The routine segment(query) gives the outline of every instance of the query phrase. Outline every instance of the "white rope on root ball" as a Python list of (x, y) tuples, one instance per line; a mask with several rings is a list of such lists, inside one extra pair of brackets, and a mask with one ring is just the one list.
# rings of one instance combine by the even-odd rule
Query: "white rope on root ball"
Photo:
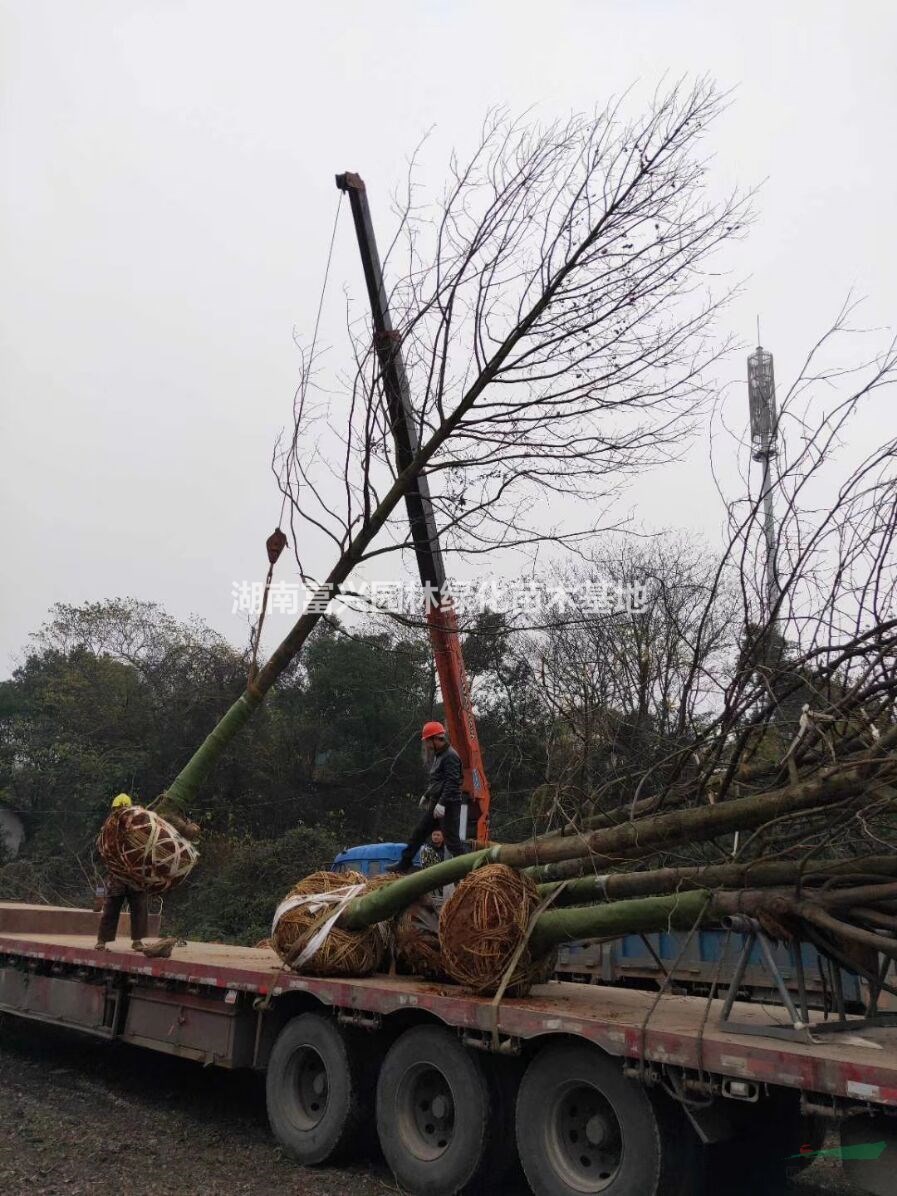
[(285, 965), (302, 974), (351, 977), (368, 975), (380, 966), (387, 947), (387, 938), (376, 925), (357, 931), (346, 931), (335, 924), (350, 901), (365, 891), (365, 878), (360, 873), (319, 871), (299, 882), (276, 908), (271, 933), (271, 944)]
[(197, 849), (161, 816), (139, 805), (113, 811), (104, 823), (97, 840), (97, 851), (110, 874), (131, 888), (157, 894), (169, 891), (188, 876), (199, 858)]

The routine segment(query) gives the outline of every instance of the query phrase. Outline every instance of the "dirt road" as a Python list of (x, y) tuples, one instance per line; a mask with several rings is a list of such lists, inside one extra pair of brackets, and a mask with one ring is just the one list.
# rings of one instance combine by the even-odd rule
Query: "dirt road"
[(249, 1073), (232, 1074), (134, 1048), (102, 1043), (6, 1018), (0, 1028), (0, 1192), (7, 1196), (29, 1193), (45, 1196), (194, 1196), (294, 1193), (306, 1196), (380, 1196), (395, 1189), (385, 1172), (381, 1180), (365, 1166), (343, 1170), (305, 1170), (283, 1157), (270, 1136), (265, 1114), (263, 1080)]
[[(0, 1016), (0, 1193), (8, 1196), (142, 1196), (272, 1196), (274, 1192), (310, 1196), (381, 1196), (398, 1191), (387, 1170), (379, 1165), (304, 1170), (283, 1157), (270, 1136), (265, 1115), (263, 1081), (248, 1073), (233, 1074), (133, 1048), (103, 1043)], [(794, 1187), (795, 1196), (860, 1196), (844, 1184), (836, 1164), (815, 1163)]]

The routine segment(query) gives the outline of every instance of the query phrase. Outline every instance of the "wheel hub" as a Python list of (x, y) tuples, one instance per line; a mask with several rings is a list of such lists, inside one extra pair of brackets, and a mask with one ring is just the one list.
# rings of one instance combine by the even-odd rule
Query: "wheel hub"
[(605, 1118), (600, 1114), (595, 1114), (586, 1122), (585, 1129), (585, 1136), (587, 1141), (591, 1146), (598, 1147), (602, 1146), (608, 1140), (610, 1129)]
[(296, 1052), (291, 1063), (291, 1077), (296, 1097), (295, 1108), (295, 1121), (300, 1128), (306, 1131), (313, 1128), (324, 1118), (327, 1108), (329, 1093), (327, 1071), (322, 1057), (311, 1046), (305, 1046)]
[(435, 1160), (450, 1147), (454, 1133), (454, 1102), (451, 1089), (443, 1074), (430, 1064), (420, 1063), (409, 1069), (397, 1090), (397, 1115), (407, 1147), (419, 1158), (429, 1161)]
[(554, 1167), (570, 1187), (581, 1193), (599, 1193), (611, 1184), (622, 1163), (623, 1142), (619, 1124), (611, 1106), (598, 1089), (586, 1084), (576, 1083), (568, 1086), (556, 1095), (552, 1112), (548, 1145)]

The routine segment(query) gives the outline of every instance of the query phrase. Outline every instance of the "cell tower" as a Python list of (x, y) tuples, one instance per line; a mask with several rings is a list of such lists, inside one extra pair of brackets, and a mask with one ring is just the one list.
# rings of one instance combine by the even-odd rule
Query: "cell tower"
[(777, 571), (777, 550), (773, 495), (776, 479), (777, 426), (778, 420), (775, 391), (773, 356), (759, 345), (748, 358), (748, 387), (753, 461), (762, 462), (763, 472), (761, 495), (764, 509), (764, 528), (766, 543), (765, 585), (767, 606), (770, 619), (780, 596)]

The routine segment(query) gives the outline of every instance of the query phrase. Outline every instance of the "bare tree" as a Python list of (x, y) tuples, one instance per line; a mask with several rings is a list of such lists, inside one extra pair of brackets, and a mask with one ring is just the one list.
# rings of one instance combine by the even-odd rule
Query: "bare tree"
[[(849, 329), (852, 306), (848, 304), (809, 355), (779, 404), (780, 460), (775, 488), (778, 597), (770, 610), (764, 583), (766, 550), (762, 494), (751, 493), (744, 476), (744, 494), (727, 500), (728, 538), (707, 579), (707, 598), (693, 609), (677, 644), (676, 707), (661, 758), (646, 756), (642, 768), (626, 775), (630, 819), (642, 819), (673, 807), (720, 807), (737, 799), (777, 792), (774, 816), (737, 842), (715, 841), (712, 832), (696, 837), (685, 858), (763, 857), (768, 852), (798, 856), (891, 845), (896, 833), (894, 799), (897, 793), (881, 783), (860, 790), (837, 789), (838, 776), (854, 775), (858, 760), (890, 773), (897, 713), (897, 560), (893, 548), (897, 523), (897, 438), (888, 437), (862, 459), (849, 449), (851, 433), (868, 399), (897, 380), (897, 347), (893, 342), (863, 364), (849, 369), (820, 365)], [(600, 812), (581, 818), (564, 832), (596, 829), (616, 820), (612, 801), (596, 801)], [(708, 670), (708, 650), (720, 641), (719, 595), (730, 594), (724, 626), (738, 629)], [(807, 785), (824, 779), (841, 804), (803, 802)], [(737, 826), (737, 815), (730, 811), (716, 825)], [(638, 669), (638, 653), (633, 649), (628, 670)]]
[[(451, 162), (451, 181), (439, 203), (419, 204), (412, 179), (384, 270), (397, 278), (389, 299), (417, 415), (419, 448), (413, 470), (426, 475), (446, 546), (472, 552), (577, 537), (569, 522), (571, 502), (590, 514), (578, 534), (590, 534), (609, 479), (660, 461), (681, 444), (710, 391), (705, 372), (727, 347), (713, 329), (721, 299), (707, 289), (711, 252), (743, 229), (748, 213), (743, 196), (709, 202), (706, 164), (698, 154), (703, 130), (722, 106), (711, 84), (659, 95), (644, 118), (624, 122), (620, 106), (542, 129), (494, 115), (486, 122), (480, 146), (468, 162)], [(293, 433), (277, 456), (280, 483), (290, 508), (300, 567), (306, 577), (304, 547), (323, 535), (341, 555), (356, 548), (359, 560), (409, 546), (408, 528), (390, 495), (398, 483), (389, 412), (367, 318), (349, 324), (356, 363), (349, 400), (327, 398), (305, 384), (298, 391)], [(570, 502), (551, 510), (560, 495)]]
[[(717, 770), (715, 786), (721, 798), (735, 780), (769, 771), (780, 780), (793, 773), (797, 762), (829, 762), (841, 752), (869, 745), (893, 720), (897, 678), (894, 655), (897, 639), (894, 599), (897, 567), (893, 546), (897, 514), (897, 441), (889, 436), (860, 461), (849, 449), (849, 436), (870, 396), (897, 380), (897, 346), (893, 341), (872, 359), (848, 370), (819, 363), (849, 329), (852, 306), (847, 306), (810, 354), (780, 405), (781, 450), (775, 495), (777, 514), (775, 551), (780, 597), (769, 611), (762, 590), (764, 548), (760, 493), (728, 502), (729, 540), (720, 569), (735, 579), (741, 595), (743, 636), (740, 664), (727, 686), (705, 766), (705, 779)], [(761, 745), (780, 749), (774, 761), (757, 758)]]
[[(708, 163), (699, 155), (703, 131), (723, 104), (712, 84), (702, 82), (657, 96), (644, 116), (626, 121), (621, 103), (597, 114), (542, 128), (494, 115), (486, 121), (480, 146), (467, 162), (452, 161), (450, 182), (439, 204), (422, 208), (411, 189), (385, 267), (396, 280), (390, 300), (418, 418), (418, 447), (401, 473), (395, 469), (389, 408), (367, 322), (350, 323), (355, 365), (347, 398), (328, 399), (305, 380), (297, 395), (293, 432), (275, 456), (302, 575), (310, 578), (305, 553), (314, 536), (328, 543), (333, 564), (319, 585), (318, 596), (169, 790), (171, 801), (187, 801), (211, 762), (298, 651), (319, 618), (327, 599), (362, 562), (409, 546), (409, 533), (398, 506), (418, 478), (427, 477), (439, 525), (450, 547), (472, 552), (551, 541), (574, 542), (594, 529), (596, 510), (612, 478), (648, 466), (677, 450), (710, 392), (705, 372), (726, 348), (715, 336), (714, 319), (724, 298), (708, 292), (709, 265), (716, 248), (742, 231), (749, 213), (746, 197), (708, 198)], [(588, 512), (581, 527), (570, 527), (570, 501)]]
[[(726, 580), (717, 577), (717, 559), (702, 542), (669, 533), (645, 540), (621, 537), (592, 552), (589, 564), (568, 571), (558, 592), (577, 596), (568, 608), (547, 610), (544, 635), (533, 654), (538, 661), (536, 681), (548, 718), (546, 783), (539, 792), (534, 810), (549, 827), (559, 815), (562, 825), (631, 800), (632, 790), (650, 768), (658, 770), (653, 788), (659, 787), (669, 765), (692, 746), (696, 727), (718, 707), (738, 641), (740, 611), (736, 593)], [(603, 610), (590, 610), (588, 593), (597, 589), (606, 591)]]

